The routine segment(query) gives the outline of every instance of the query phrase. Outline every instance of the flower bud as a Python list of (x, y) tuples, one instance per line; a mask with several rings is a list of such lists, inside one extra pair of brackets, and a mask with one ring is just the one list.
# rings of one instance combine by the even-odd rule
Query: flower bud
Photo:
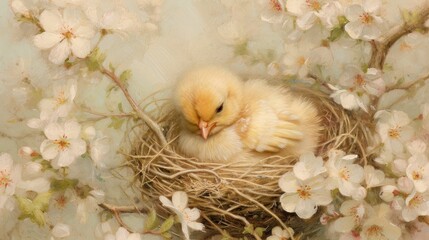
[(399, 189), (395, 186), (391, 185), (386, 185), (381, 188), (380, 194), (380, 198), (385, 201), (387, 202), (391, 202), (394, 198), (396, 193), (398, 190)]

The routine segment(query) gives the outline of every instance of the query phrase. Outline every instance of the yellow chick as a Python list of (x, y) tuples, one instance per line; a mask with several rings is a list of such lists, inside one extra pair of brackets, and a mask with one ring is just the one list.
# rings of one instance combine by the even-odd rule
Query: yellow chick
[(181, 117), (181, 129), (178, 141), (180, 151), (189, 157), (196, 157), (203, 161), (230, 161), (236, 159), (251, 159), (264, 153), (275, 153), (281, 155), (287, 154), (297, 156), (305, 152), (314, 150), (318, 143), (319, 132), (320, 128), (317, 109), (309, 102), (298, 96), (294, 96), (285, 87), (272, 86), (262, 80), (253, 80), (243, 81), (238, 76), (223, 68), (210, 66), (190, 71), (179, 81), (175, 89), (174, 98), (176, 109)]

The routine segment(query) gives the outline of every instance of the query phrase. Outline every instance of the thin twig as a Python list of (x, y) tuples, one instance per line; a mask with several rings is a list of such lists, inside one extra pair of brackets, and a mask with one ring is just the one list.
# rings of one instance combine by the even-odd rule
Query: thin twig
[(162, 146), (167, 146), (167, 141), (164, 136), (161, 127), (150, 117), (140, 109), (138, 105), (135, 101), (131, 96), (128, 90), (120, 80), (113, 72), (108, 70), (103, 67), (99, 71), (104, 75), (108, 77), (115, 82), (115, 83), (121, 90), (129, 103), (136, 113), (138, 117), (144, 121), (155, 134), (160, 142)]

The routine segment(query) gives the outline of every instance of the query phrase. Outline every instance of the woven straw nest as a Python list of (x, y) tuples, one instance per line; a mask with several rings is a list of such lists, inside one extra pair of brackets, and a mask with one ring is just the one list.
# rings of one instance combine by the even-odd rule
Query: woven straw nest
[[(241, 237), (245, 226), (251, 224), (256, 227), (268, 227), (267, 231), (274, 226), (288, 226), (294, 228), (295, 232), (309, 234), (317, 228), (318, 216), (306, 221), (301, 220), (294, 214), (288, 213), (281, 209), (279, 198), (282, 193), (278, 185), (278, 181), (281, 176), (291, 170), (297, 159), (292, 157), (271, 156), (257, 163), (241, 162), (228, 162), (222, 163), (202, 162), (197, 159), (185, 157), (178, 152), (176, 148), (179, 124), (176, 115), (169, 104), (162, 104), (156, 103), (151, 115), (163, 128), (166, 139), (169, 143), (168, 147), (162, 148), (155, 134), (143, 124), (133, 130), (130, 158), (129, 162), (135, 172), (140, 184), (140, 189), (144, 199), (155, 204), (159, 214), (169, 214), (166, 210), (162, 208), (158, 199), (161, 195), (169, 197), (176, 191), (184, 191), (189, 195), (189, 207), (195, 207), (201, 210), (206, 229), (219, 231), (224, 230), (232, 236)], [(354, 153), (360, 155), (363, 161), (367, 161), (366, 147), (370, 138), (368, 127), (368, 123), (362, 115), (357, 116), (345, 110), (330, 99), (326, 94), (310, 88), (293, 86), (292, 91), (299, 92), (317, 105), (323, 124), (322, 136), (316, 154), (326, 158), (328, 150), (332, 148), (340, 149), (348, 153)]]

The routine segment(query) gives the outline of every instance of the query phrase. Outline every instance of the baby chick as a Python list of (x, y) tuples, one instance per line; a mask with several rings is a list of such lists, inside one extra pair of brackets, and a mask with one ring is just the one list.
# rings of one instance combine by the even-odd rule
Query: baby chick
[(305, 152), (314, 150), (318, 143), (319, 132), (320, 128), (317, 110), (311, 103), (291, 93), (284, 87), (272, 86), (262, 80), (254, 80), (242, 81), (238, 76), (223, 68), (211, 66), (189, 71), (178, 83), (175, 90), (174, 99), (176, 108), (181, 117), (181, 127), (179, 139), (179, 148), (185, 155), (198, 158), (203, 161), (231, 161), (235, 159), (252, 159), (264, 153), (275, 153), (279, 155), (292, 155), (297, 156)]

